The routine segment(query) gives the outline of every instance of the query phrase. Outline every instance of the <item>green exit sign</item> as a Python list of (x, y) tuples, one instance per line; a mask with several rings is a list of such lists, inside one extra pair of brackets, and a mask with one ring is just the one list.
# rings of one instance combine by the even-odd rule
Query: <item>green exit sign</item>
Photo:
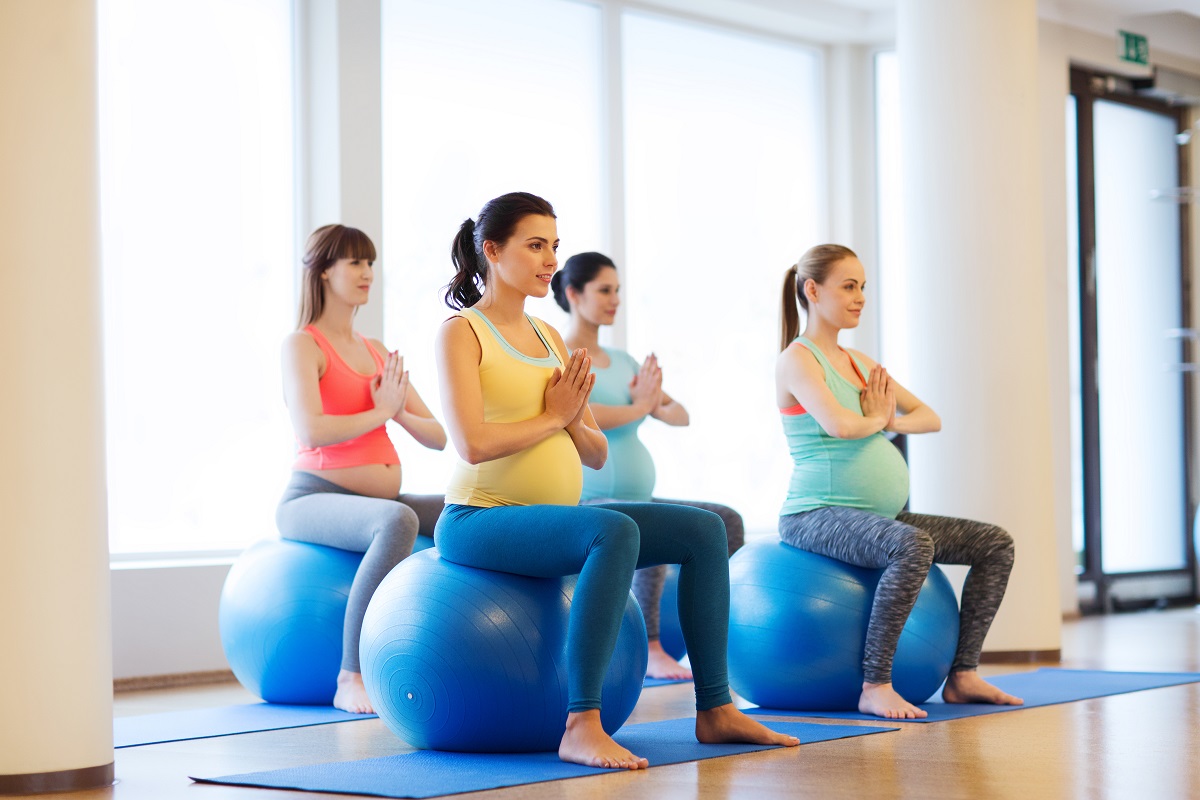
[(1125, 31), (1118, 31), (1118, 55), (1121, 60), (1142, 65), (1149, 65), (1149, 48), (1147, 36)]

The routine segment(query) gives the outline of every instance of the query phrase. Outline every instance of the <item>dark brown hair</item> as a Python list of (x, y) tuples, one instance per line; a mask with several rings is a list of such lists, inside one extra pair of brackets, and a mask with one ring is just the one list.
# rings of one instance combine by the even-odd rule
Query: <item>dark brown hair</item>
[(834, 244), (823, 244), (812, 247), (802, 255), (800, 259), (785, 272), (782, 291), (781, 335), (780, 350), (784, 350), (800, 333), (800, 322), (797, 304), (808, 314), (808, 302), (804, 292), (804, 287), (807, 280), (812, 279), (818, 286), (824, 283), (834, 265), (844, 259), (857, 257), (854, 252), (845, 246)]
[(565, 311), (570, 312), (570, 306), (566, 291), (567, 287), (574, 288), (578, 292), (582, 292), (585, 286), (593, 280), (601, 270), (611, 267), (615, 269), (616, 265), (609, 257), (597, 252), (586, 252), (571, 256), (552, 277), (551, 285), (555, 301)]
[(362, 259), (373, 264), (377, 256), (375, 247), (369, 237), (360, 230), (339, 224), (321, 226), (311, 234), (306, 244), (303, 267), (298, 329), (302, 329), (320, 318), (324, 309), (324, 282), (321, 276), (341, 258)]
[(513, 192), (490, 200), (477, 215), (477, 220), (468, 219), (463, 222), (452, 243), (451, 256), (456, 272), (446, 288), (444, 299), (449, 308), (460, 309), (469, 307), (481, 300), (483, 288), (486, 284), (488, 264), (483, 254), (483, 245), (488, 240), (502, 245), (510, 238), (519, 222), (527, 216), (538, 215), (556, 218), (552, 205), (541, 197), (525, 192)]

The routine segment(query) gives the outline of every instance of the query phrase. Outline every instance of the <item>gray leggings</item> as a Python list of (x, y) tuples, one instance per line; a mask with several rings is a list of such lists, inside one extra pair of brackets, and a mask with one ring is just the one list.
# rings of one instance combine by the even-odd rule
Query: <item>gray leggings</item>
[[(632, 590), (642, 610), (647, 629), (648, 639), (652, 641), (660, 639), (660, 605), (668, 567), (661, 565), (635, 571), (632, 583)], [(693, 507), (712, 512), (720, 516), (725, 525), (728, 550), (728, 555), (732, 556), (744, 543), (744, 524), (741, 515), (731, 508), (719, 504), (695, 501), (653, 498), (650, 502)], [(611, 504), (624, 501), (606, 498), (581, 501), (581, 505)]]
[(417, 534), (432, 536), (434, 527), (444, 505), (443, 495), (401, 495), (395, 500), (372, 498), (356, 494), (327, 480), (305, 472), (298, 471), (293, 473), (276, 512), (276, 522), (281, 535), (287, 539), (365, 553), (349, 592), (343, 632), (342, 669), (359, 673), (359, 639), (363, 617), (375, 589), (392, 568), (411, 553)]
[(1013, 538), (999, 527), (969, 520), (903, 512), (894, 520), (872, 513), (843, 507), (828, 507), (780, 517), (781, 538), (789, 545), (858, 566), (884, 570), (877, 587), (868, 628), (863, 666), (865, 680), (875, 684), (890, 683), (893, 657), (902, 630), (932, 562), (971, 566), (962, 591), (959, 640), (952, 671), (971, 670), (977, 668), (982, 644), (1002, 600), (1014, 560)]

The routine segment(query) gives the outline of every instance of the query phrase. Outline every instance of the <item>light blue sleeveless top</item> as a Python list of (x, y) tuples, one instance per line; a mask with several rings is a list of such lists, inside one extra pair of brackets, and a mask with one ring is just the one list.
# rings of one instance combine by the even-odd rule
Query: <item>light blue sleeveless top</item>
[[(643, 419), (604, 432), (608, 440), (608, 459), (600, 470), (583, 469), (582, 500), (610, 498), (630, 502), (648, 502), (651, 498), (656, 478), (654, 463), (648, 450), (638, 437), (638, 429)], [(589, 401), (596, 404), (617, 406), (632, 405), (629, 383), (639, 371), (640, 364), (625, 351), (602, 348), (609, 357), (610, 365), (605, 368), (592, 367), (596, 379)]]
[[(794, 466), (787, 497), (780, 512), (783, 516), (830, 506), (854, 508), (893, 518), (902, 510), (909, 493), (909, 474), (907, 465), (899, 451), (881, 432), (862, 439), (840, 439), (830, 436), (809, 413), (792, 413), (793, 409), (783, 409), (781, 413), (784, 431)], [(861, 415), (860, 389), (841, 375), (814, 343), (799, 336), (793, 343), (806, 347), (818, 361), (824, 370), (826, 384), (840, 404), (847, 409)], [(856, 356), (850, 355), (864, 377), (869, 369)]]

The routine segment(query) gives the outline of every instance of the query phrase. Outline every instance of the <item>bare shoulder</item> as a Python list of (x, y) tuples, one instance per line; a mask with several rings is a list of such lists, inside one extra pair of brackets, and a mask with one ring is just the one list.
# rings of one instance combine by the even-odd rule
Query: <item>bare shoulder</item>
[(478, 339), (469, 321), (464, 317), (456, 315), (445, 320), (439, 327), (436, 337), (437, 346), (447, 352), (473, 352), (478, 360), (482, 353)]
[(824, 371), (820, 363), (808, 347), (793, 343), (783, 350), (777, 357), (776, 365), (778, 373), (804, 377), (811, 377), (820, 381), (824, 381)]
[(282, 352), (285, 357), (300, 358), (312, 358), (320, 360), (323, 355), (320, 348), (312, 335), (302, 330), (289, 333), (284, 339), (282, 345)]
[(390, 352), (380, 340), (371, 338), (373, 339), (366, 339), (376, 350), (382, 356), (386, 357)]

